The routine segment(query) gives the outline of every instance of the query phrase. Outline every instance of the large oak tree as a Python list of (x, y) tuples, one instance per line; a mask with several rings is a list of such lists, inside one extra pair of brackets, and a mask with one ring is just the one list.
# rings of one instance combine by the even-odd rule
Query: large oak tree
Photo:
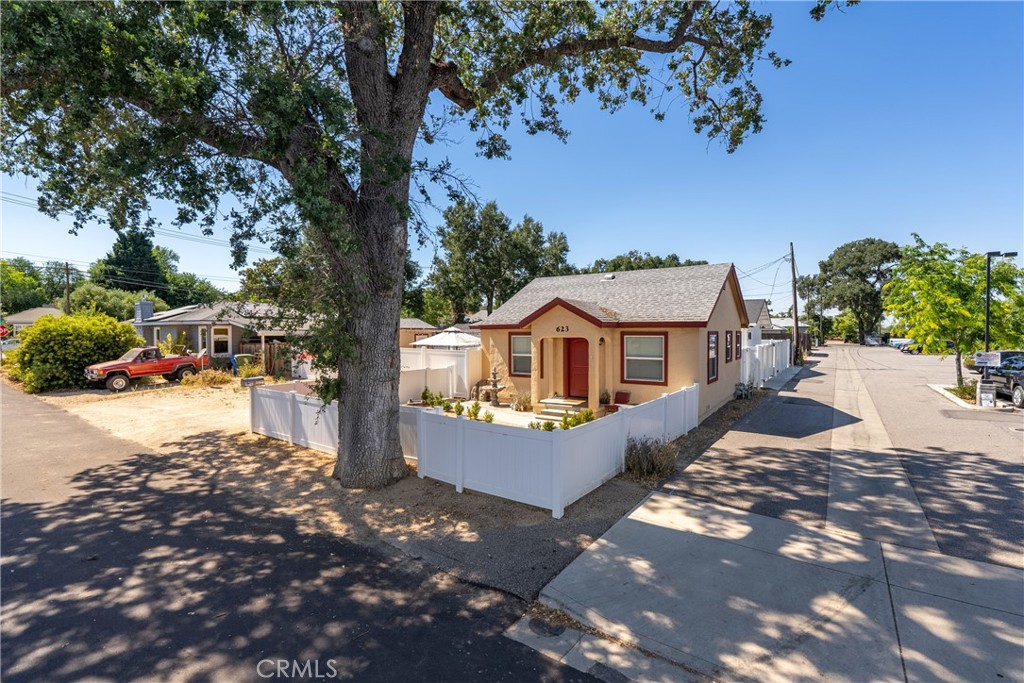
[[(397, 430), (399, 363), (397, 333), (410, 215), (410, 188), (419, 178), (441, 180), (450, 175), (446, 164), (431, 166), (414, 155), (417, 139), (434, 139), (434, 122), (462, 117), (478, 135), (481, 154), (500, 157), (509, 151), (502, 133), (516, 118), (530, 131), (566, 136), (558, 111), (588, 90), (609, 110), (634, 100), (663, 115), (656, 102), (683, 102), (695, 130), (723, 140), (729, 152), (762, 127), (761, 96), (752, 81), (754, 63), (784, 64), (766, 45), (772, 26), (770, 16), (752, 9), (750, 3), (510, 2), (303, 2), (289, 3), (135, 2), (55, 3), (7, 1), (2, 24), (3, 171), (40, 176), (40, 209), (51, 215), (70, 210), (79, 226), (100, 216), (118, 230), (149, 224), (148, 209), (153, 198), (175, 201), (180, 225), (197, 223), (207, 230), (226, 219), (232, 222), (235, 258), (241, 264), (248, 241), (262, 239), (290, 258), (298, 245), (311, 245), (305, 257), (321, 274), (307, 306), (313, 330), (324, 330), (320, 361), (332, 364), (342, 380), (320, 390), (340, 396), (338, 479), (349, 486), (379, 486), (405, 474)], [(829, 3), (820, 1), (810, 13), (819, 20)]]

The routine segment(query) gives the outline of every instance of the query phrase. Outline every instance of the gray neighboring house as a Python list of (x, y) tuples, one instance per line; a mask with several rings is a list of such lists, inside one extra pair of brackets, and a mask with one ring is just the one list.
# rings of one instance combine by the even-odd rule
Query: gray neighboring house
[(21, 331), (29, 327), (39, 319), (45, 316), (50, 316), (59, 317), (64, 315), (63, 311), (55, 306), (49, 305), (28, 309), (5, 317), (5, 324), (12, 327), (14, 337)]
[(770, 313), (767, 300), (763, 299), (744, 299), (744, 303), (750, 324), (755, 324), (763, 330), (775, 328)]
[(135, 318), (132, 322), (147, 344), (155, 344), (164, 341), (169, 334), (175, 339), (183, 332), (188, 340), (188, 348), (198, 353), (205, 349), (209, 350), (210, 357), (226, 359), (235, 354), (252, 352), (256, 343), (266, 359), (266, 343), (285, 340), (285, 332), (278, 330), (261, 329), (260, 319), (272, 316), (277, 308), (270, 304), (246, 302), (218, 302), (211, 304), (197, 304), (154, 313), (152, 301), (143, 300), (136, 303)]

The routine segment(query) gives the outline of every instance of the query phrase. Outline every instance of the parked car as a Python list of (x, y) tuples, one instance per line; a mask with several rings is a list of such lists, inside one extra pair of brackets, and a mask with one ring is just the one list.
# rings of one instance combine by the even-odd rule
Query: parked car
[(1024, 356), (1019, 355), (1007, 359), (998, 368), (990, 368), (989, 379), (994, 383), (997, 394), (1002, 394), (1008, 396), (1016, 408), (1024, 408)]
[(103, 381), (109, 391), (118, 392), (127, 389), (133, 380), (145, 376), (161, 375), (169, 381), (196, 374), (202, 369), (208, 366), (208, 358), (205, 351), (198, 356), (187, 353), (180, 355), (164, 356), (157, 346), (133, 348), (118, 359), (88, 366), (85, 370), (85, 375), (88, 380), (94, 382)]
[(881, 346), (882, 342), (881, 338), (877, 335), (866, 335), (865, 337), (864, 344), (870, 346)]
[[(905, 345), (900, 349), (902, 352), (916, 355), (922, 353), (924, 346), (922, 343), (912, 341), (912, 342)], [(954, 342), (950, 340), (945, 340), (944, 344), (947, 351), (955, 353), (956, 349)]]
[[(994, 365), (989, 367), (994, 367), (1001, 366), (1005, 361), (1018, 356), (1024, 356), (1024, 351), (1020, 350), (999, 350), (988, 353), (998, 354), (998, 362)], [(978, 364), (980, 358), (984, 352), (980, 351), (975, 353), (972, 359), (964, 362), (969, 371), (979, 375), (983, 372), (984, 366)]]
[(891, 347), (899, 349), (904, 344), (912, 343), (914, 340), (910, 338), (902, 338), (894, 337), (889, 339), (889, 344)]

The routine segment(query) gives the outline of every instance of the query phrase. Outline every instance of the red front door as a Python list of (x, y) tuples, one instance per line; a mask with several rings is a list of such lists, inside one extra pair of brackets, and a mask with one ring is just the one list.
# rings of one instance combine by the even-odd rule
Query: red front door
[(589, 361), (588, 357), (589, 347), (587, 340), (577, 338), (565, 339), (565, 350), (566, 362), (565, 366), (566, 376), (566, 396), (581, 398), (587, 398), (589, 391)]

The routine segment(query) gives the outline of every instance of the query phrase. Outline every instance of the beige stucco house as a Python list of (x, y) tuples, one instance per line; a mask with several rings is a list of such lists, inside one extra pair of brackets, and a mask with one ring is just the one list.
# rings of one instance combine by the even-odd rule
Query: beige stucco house
[(417, 318), (401, 318), (399, 328), (399, 346), (402, 348), (411, 348), (413, 342), (428, 338), (440, 331), (436, 326), (433, 326)]
[(537, 278), (476, 326), (481, 332), (484, 377), (496, 369), (506, 390), (503, 395), (529, 393), (536, 412), (540, 412), (542, 399), (565, 397), (584, 399), (589, 408), (601, 412), (601, 393), (629, 392), (631, 404), (641, 403), (695, 383), (700, 384), (701, 420), (731, 399), (740, 376), (739, 363), (741, 331), (749, 323), (740, 288), (732, 263), (661, 269)]

